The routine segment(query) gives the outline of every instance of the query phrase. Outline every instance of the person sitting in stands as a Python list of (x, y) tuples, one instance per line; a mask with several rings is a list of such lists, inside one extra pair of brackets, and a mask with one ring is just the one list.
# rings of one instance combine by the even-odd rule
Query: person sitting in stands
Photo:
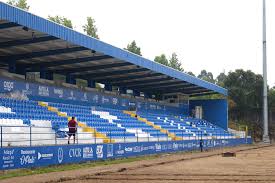
[(71, 117), (73, 118), (68, 122), (69, 133), (68, 134), (68, 144), (70, 144), (70, 137), (73, 136), (74, 144), (75, 142), (75, 135), (77, 131), (77, 122), (75, 121), (75, 117)]

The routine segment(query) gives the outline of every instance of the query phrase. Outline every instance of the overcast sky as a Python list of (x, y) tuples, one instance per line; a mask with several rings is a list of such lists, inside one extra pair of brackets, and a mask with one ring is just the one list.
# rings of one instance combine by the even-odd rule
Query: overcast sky
[[(197, 75), (203, 69), (212, 72), (215, 77), (222, 71), (228, 72), (240, 68), (252, 70), (257, 73), (262, 73), (262, 0), (134, 0), (28, 0), (30, 7), (30, 12), (43, 17), (50, 15), (61, 15), (67, 17), (72, 20), (75, 29), (81, 32), (87, 16), (91, 16), (95, 19), (100, 39), (118, 47), (123, 48), (134, 39), (140, 47), (144, 57), (152, 59), (157, 55), (163, 54), (170, 55), (174, 52), (178, 54), (183, 66), (186, 71), (191, 71)], [(269, 85), (275, 86), (275, 0), (267, 0), (267, 37), (268, 81)]]

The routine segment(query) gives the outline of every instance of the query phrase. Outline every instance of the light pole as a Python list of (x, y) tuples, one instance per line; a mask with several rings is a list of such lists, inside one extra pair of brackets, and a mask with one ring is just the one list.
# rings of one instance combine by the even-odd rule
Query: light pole
[(270, 143), (270, 140), (268, 132), (268, 111), (267, 94), (267, 68), (266, 59), (267, 61), (266, 52), (266, 2), (267, 1), (263, 0), (263, 78), (264, 82), (263, 87), (263, 117), (264, 125), (263, 142), (266, 143)]

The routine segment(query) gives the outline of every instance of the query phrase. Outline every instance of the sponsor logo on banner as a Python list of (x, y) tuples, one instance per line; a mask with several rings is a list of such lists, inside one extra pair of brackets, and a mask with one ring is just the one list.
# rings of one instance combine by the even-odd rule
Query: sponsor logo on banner
[(112, 98), (112, 101), (113, 105), (117, 105), (118, 103), (118, 99), (116, 98)]
[(69, 150), (69, 157), (74, 158), (78, 158), (82, 157), (82, 153), (81, 148), (73, 148)]
[(105, 103), (109, 103), (109, 98), (107, 98), (103, 96), (102, 97), (102, 103), (104, 104)]
[(131, 147), (125, 147), (125, 152), (133, 152), (133, 148)]
[(88, 101), (87, 93), (84, 93), (83, 96), (82, 101)]
[(63, 149), (61, 148), (62, 147), (58, 148), (58, 163), (62, 163), (64, 155)]
[(121, 146), (121, 144), (117, 145), (119, 146), (118, 149), (115, 153), (118, 155), (123, 155), (124, 154), (124, 150)]
[(42, 153), (38, 152), (38, 157), (37, 158), (38, 160), (43, 159), (44, 159), (48, 160), (53, 158), (53, 153)]
[(156, 152), (157, 151), (161, 151), (161, 144), (157, 144), (156, 142), (155, 147)]
[(22, 94), (23, 93), (26, 95), (32, 95), (32, 91), (30, 89), (30, 85), (31, 84), (27, 83), (25, 85), (25, 90), (22, 90)]
[(141, 103), (139, 101), (137, 104), (137, 108), (141, 108)]
[(3, 85), (4, 83), (4, 90), (8, 91), (12, 91), (14, 88), (14, 82), (8, 81), (4, 81)]
[(15, 157), (14, 154), (15, 150), (13, 149), (8, 149), (10, 150), (5, 150), (4, 149), (2, 158), (3, 162), (2, 168), (10, 168), (14, 167), (14, 161)]
[(45, 86), (39, 86), (38, 89), (38, 95), (43, 96), (49, 96), (49, 88)]
[(73, 91), (70, 91), (70, 96), (67, 98), (71, 100), (76, 100), (76, 96), (75, 98), (74, 93)]
[(107, 157), (113, 157), (113, 144), (107, 144)]
[(164, 150), (164, 151), (168, 149), (167, 145), (165, 144), (162, 145), (162, 150)]
[(54, 93), (56, 96), (57, 94), (59, 98), (62, 98), (63, 96), (63, 90), (61, 89), (54, 88)]
[(97, 158), (103, 158), (103, 145), (97, 145), (96, 152)]
[(136, 103), (132, 102), (129, 102), (129, 106), (136, 106)]
[(132, 151), (136, 153), (143, 151), (141, 150), (141, 146), (136, 146), (132, 148)]
[(83, 150), (83, 158), (88, 159), (89, 158), (93, 158), (93, 151), (92, 147), (84, 147)]
[(23, 165), (27, 165), (36, 163), (35, 162), (36, 158), (35, 154), (36, 156), (36, 151), (34, 150), (21, 150), (20, 152), (22, 156), (21, 156), (20, 160), (20, 164)]
[(93, 102), (98, 103), (99, 99), (99, 96), (98, 95), (94, 95), (93, 100), (92, 98)]
[(123, 100), (121, 104), (124, 108), (126, 106), (126, 102), (124, 101)]
[(173, 150), (178, 150), (179, 146), (177, 143), (173, 143)]
[(145, 151), (151, 150), (155, 150), (155, 145), (151, 145), (153, 146), (142, 146), (142, 150)]

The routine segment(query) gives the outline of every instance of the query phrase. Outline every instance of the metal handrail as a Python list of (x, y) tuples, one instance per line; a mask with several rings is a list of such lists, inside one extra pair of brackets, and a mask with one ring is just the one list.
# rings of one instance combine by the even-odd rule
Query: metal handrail
[[(60, 134), (51, 127), (37, 126), (29, 125), (31, 126), (0, 125), (1, 148), (8, 146), (28, 146), (51, 145), (55, 145), (67, 143), (68, 137), (68, 131), (65, 131), (69, 128), (64, 126), (64, 131), (60, 130)], [(110, 130), (108, 134), (113, 144), (113, 140), (120, 143), (133, 142), (151, 142), (156, 141), (154, 142), (167, 141), (172, 141), (173, 139), (169, 137), (167, 133), (162, 133), (159, 131), (154, 135), (147, 133), (147, 136), (141, 137), (139, 131), (140, 130), (136, 130), (135, 136), (129, 138), (126, 134), (126, 131), (122, 132), (122, 136), (116, 138), (116, 130)], [(181, 133), (175, 130), (168, 130), (169, 132), (175, 134), (177, 137), (181, 137), (182, 140), (194, 140), (198, 142), (201, 140), (212, 138), (213, 139), (230, 139), (225, 135), (229, 133), (211, 134), (213, 135), (209, 136), (209, 134), (203, 135), (203, 131), (196, 131), (191, 133), (186, 136), (183, 130)], [(103, 143), (104, 138), (97, 137), (95, 132), (81, 132), (82, 127), (78, 127), (75, 135), (76, 140), (76, 144), (95, 143), (93, 144)], [(38, 129), (51, 129), (53, 132), (47, 132), (39, 131), (37, 132)], [(21, 128), (21, 131), (17, 132), (11, 128)], [(21, 135), (24, 137), (11, 138), (11, 136), (17, 137), (17, 135)], [(193, 133), (199, 134), (193, 137)], [(88, 137), (81, 136), (85, 134)], [(47, 136), (45, 135), (52, 135), (52, 137)], [(163, 136), (162, 134), (167, 134)], [(26, 131), (23, 130), (26, 129)]]

